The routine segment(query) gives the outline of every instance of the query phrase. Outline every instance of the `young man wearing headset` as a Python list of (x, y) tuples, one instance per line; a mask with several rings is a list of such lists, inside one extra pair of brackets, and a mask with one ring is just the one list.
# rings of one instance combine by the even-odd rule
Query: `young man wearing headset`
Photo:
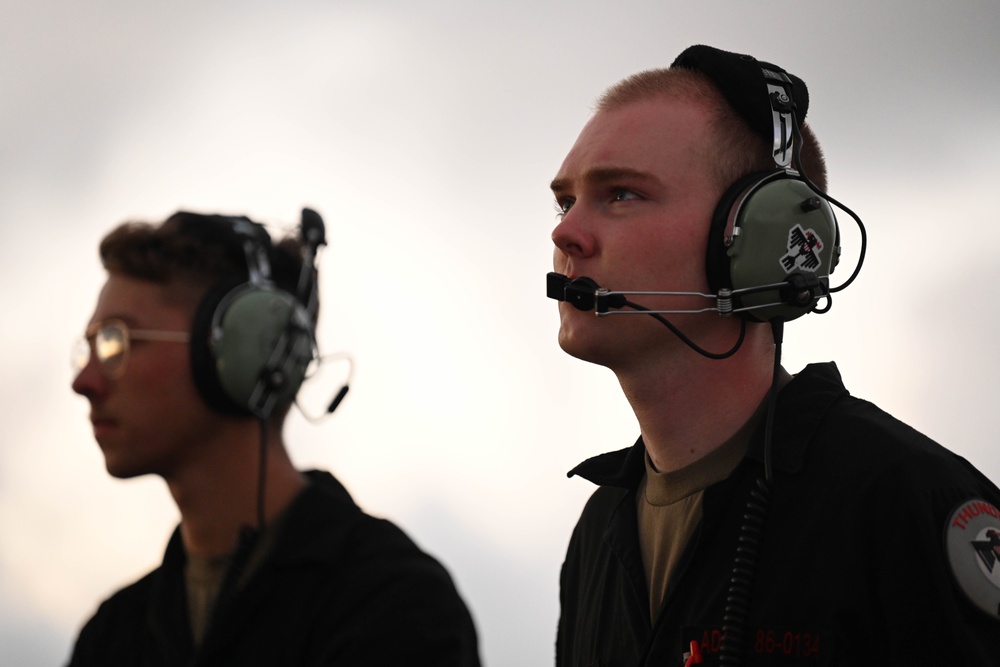
[(783, 322), (809, 312), (825, 312), (839, 287), (830, 283), (840, 244), (833, 204), (825, 192), (825, 167), (816, 138), (805, 123), (809, 95), (802, 80), (767, 62), (701, 45), (685, 50), (670, 68), (639, 73), (607, 90), (551, 183), (561, 218), (552, 233), (555, 272), (549, 276), (549, 296), (560, 301), (559, 343), (565, 352), (613, 370), (639, 422), (640, 437), (633, 447), (591, 458), (570, 471), (599, 485), (576, 525), (562, 571), (557, 663), (560, 667), (717, 664), (834, 665), (1000, 665), (1000, 490), (967, 462), (866, 402), (848, 395), (835, 364), (812, 364), (792, 378), (779, 364)]
[(446, 570), (393, 524), (364, 514), (330, 473), (295, 469), (282, 437), (283, 422), (314, 353), (314, 329), (318, 305), (315, 255), (323, 239), (322, 220), (309, 209), (303, 211), (302, 236), (273, 243), (264, 228), (248, 219), (178, 212), (161, 224), (127, 223), (113, 230), (100, 244), (100, 257), (108, 274), (82, 344), (73, 390), (89, 400), (94, 434), (110, 474), (121, 479), (151, 474), (163, 477), (182, 517), (159, 568), (106, 600), (80, 633), (69, 665), (429, 665), (478, 666), (477, 638), (472, 619)]

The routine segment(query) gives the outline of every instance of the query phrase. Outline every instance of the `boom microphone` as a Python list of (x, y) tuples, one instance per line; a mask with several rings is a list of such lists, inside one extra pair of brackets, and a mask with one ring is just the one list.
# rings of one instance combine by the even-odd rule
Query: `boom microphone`
[[(711, 352), (700, 347), (662, 315), (667, 314), (697, 314), (716, 311), (723, 317), (760, 308), (770, 308), (776, 303), (768, 303), (745, 307), (738, 306), (737, 296), (774, 290), (780, 300), (777, 304), (791, 305), (801, 309), (825, 313), (829, 308), (829, 302), (824, 310), (817, 310), (815, 306), (817, 300), (824, 297), (829, 301), (830, 296), (825, 280), (812, 275), (792, 274), (784, 282), (736, 290), (720, 289), (717, 295), (697, 292), (661, 291), (612, 291), (599, 286), (593, 279), (583, 276), (571, 279), (562, 274), (551, 272), (547, 274), (547, 297), (569, 303), (579, 310), (586, 311), (594, 310), (598, 317), (619, 314), (642, 314), (651, 316), (665, 326), (683, 342), (696, 352), (710, 359), (725, 359), (735, 354), (741, 347), (746, 335), (746, 318), (742, 316), (739, 338), (729, 350), (719, 353)], [(715, 300), (714, 306), (697, 309), (652, 310), (627, 299), (632, 295), (698, 297)], [(628, 307), (632, 310), (619, 310)]]
[[(697, 314), (714, 311), (724, 316), (781, 305), (789, 305), (804, 309), (812, 307), (819, 298), (830, 298), (825, 279), (809, 274), (793, 273), (782, 282), (734, 290), (723, 288), (716, 294), (685, 291), (612, 291), (599, 286), (593, 279), (583, 276), (571, 280), (563, 274), (552, 272), (547, 274), (547, 297), (560, 301), (565, 301), (582, 311), (594, 310), (598, 316), (621, 314)], [(714, 306), (697, 309), (673, 309), (651, 310), (629, 301), (627, 297), (632, 295), (694, 297), (716, 300)], [(740, 296), (770, 291), (775, 292), (779, 301), (743, 307), (737, 302)], [(617, 310), (628, 306), (632, 311)]]
[[(547, 297), (560, 301), (565, 301), (582, 311), (596, 310), (598, 316), (631, 312), (649, 315), (665, 326), (683, 342), (696, 352), (711, 359), (725, 359), (736, 353), (744, 341), (746, 330), (746, 320), (742, 318), (739, 337), (735, 344), (726, 352), (714, 353), (701, 348), (670, 322), (662, 317), (661, 313), (697, 313), (716, 310), (712, 308), (696, 310), (654, 311), (627, 300), (625, 295), (632, 294), (680, 295), (697, 295), (711, 298), (712, 295), (687, 292), (613, 292), (601, 287), (590, 277), (579, 277), (572, 280), (562, 274), (551, 272), (547, 274)], [(609, 308), (622, 308), (630, 307), (634, 311), (610, 311)]]
[(617, 296), (610, 301), (605, 295), (607, 291), (602, 288), (592, 279), (588, 277), (582, 277), (570, 280), (567, 276), (550, 271), (547, 275), (547, 297), (562, 301), (566, 301), (579, 310), (586, 311), (594, 309), (598, 303), (598, 294), (602, 295), (600, 304), (606, 313), (608, 307), (620, 308), (626, 305), (624, 296)]
[(302, 266), (297, 286), (297, 296), (300, 302), (305, 304), (310, 315), (315, 319), (318, 308), (318, 293), (316, 260), (320, 246), (326, 245), (325, 226), (321, 216), (313, 209), (303, 208), (301, 213), (300, 236), (303, 257)]

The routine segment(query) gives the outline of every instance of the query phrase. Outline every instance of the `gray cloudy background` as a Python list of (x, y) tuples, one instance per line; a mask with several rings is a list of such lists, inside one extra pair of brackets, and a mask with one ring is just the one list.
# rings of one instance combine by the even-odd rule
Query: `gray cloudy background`
[[(704, 43), (755, 55), (799, 74), (811, 87), (810, 121), (827, 148), (831, 193), (863, 216), (870, 233), (869, 260), (855, 286), (837, 296), (832, 311), (788, 326), (785, 361), (793, 373), (812, 360), (837, 359), (849, 388), (935, 437), (999, 481), (995, 286), (1000, 280), (997, 184), (1000, 180), (999, 6), (994, 0), (920, 1), (635, 2), (273, 1), (74, 2), (3, 0), (0, 41), (0, 288), (6, 309), (0, 392), (4, 426), (0, 465), (0, 654), (9, 665), (53, 665), (64, 661), (80, 624), (106, 595), (156, 565), (177, 515), (159, 479), (111, 481), (90, 435), (86, 402), (70, 393), (69, 347), (88, 319), (103, 277), (95, 247), (107, 229), (126, 219), (161, 219), (178, 208), (244, 214), (291, 229), (303, 204), (325, 215), (330, 243), (320, 264), (324, 303), (320, 340), (325, 352), (349, 351), (357, 361), (351, 392), (337, 415), (317, 427), (295, 417), (288, 434), (297, 463), (334, 470), (366, 510), (395, 520), (448, 565), (478, 621), (483, 658), (490, 667), (552, 664), (562, 551), (591, 486), (564, 473), (584, 457), (632, 443), (638, 429), (611, 373), (564, 357), (555, 341), (556, 309), (542, 292), (555, 216), (547, 185), (604, 87), (637, 70), (666, 65), (689, 44)], [(842, 214), (848, 268), (855, 258), (857, 235)]]

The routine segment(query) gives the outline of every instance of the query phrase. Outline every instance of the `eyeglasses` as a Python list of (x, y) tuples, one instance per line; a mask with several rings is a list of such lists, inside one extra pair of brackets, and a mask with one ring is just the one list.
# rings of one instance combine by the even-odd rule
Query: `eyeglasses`
[(117, 379), (124, 374), (128, 364), (131, 345), (131, 341), (136, 340), (183, 343), (190, 343), (190, 336), (189, 332), (131, 329), (124, 321), (115, 318), (93, 323), (87, 329), (83, 338), (78, 341), (73, 352), (72, 363), (76, 372), (80, 372), (88, 364), (92, 354), (96, 356), (102, 373), (109, 379)]

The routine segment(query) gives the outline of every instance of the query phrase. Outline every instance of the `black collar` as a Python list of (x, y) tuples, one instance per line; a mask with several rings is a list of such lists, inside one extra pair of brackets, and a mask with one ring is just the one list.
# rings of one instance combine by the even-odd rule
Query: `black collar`
[[(775, 468), (790, 473), (797, 473), (801, 468), (808, 445), (833, 404), (848, 394), (835, 363), (810, 364), (778, 393), (772, 449)], [(584, 461), (567, 473), (569, 477), (578, 475), (598, 485), (635, 489), (644, 474), (644, 444), (641, 436), (632, 447), (599, 455)], [(753, 437), (747, 458), (763, 463), (764, 425), (762, 422)]]

